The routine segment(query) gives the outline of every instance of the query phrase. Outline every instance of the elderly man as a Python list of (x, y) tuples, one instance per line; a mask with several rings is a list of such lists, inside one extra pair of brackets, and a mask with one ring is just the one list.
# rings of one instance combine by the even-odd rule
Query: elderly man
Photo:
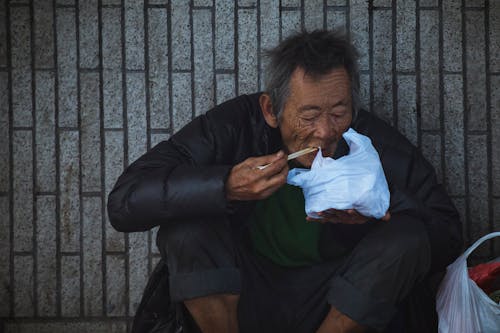
[[(112, 225), (121, 232), (143, 231), (160, 225), (157, 242), (169, 275), (168, 291), (172, 301), (183, 304), (196, 324), (192, 330), (206, 332), (358, 332), (408, 329), (416, 322), (428, 331), (433, 329), (433, 294), (424, 292), (430, 276), (443, 270), (462, 250), (461, 227), (456, 210), (441, 185), (437, 184), (433, 169), (413, 145), (394, 129), (372, 114), (359, 109), (359, 81), (354, 46), (340, 33), (328, 31), (313, 31), (291, 36), (269, 52), (269, 67), (266, 73), (266, 92), (241, 96), (220, 105), (195, 119), (166, 141), (159, 144), (128, 167), (119, 179), (109, 197), (108, 210)], [(304, 211), (304, 198), (300, 188), (286, 184), (288, 169), (295, 166), (310, 168), (315, 154), (304, 155), (291, 162), (287, 162), (287, 155), (307, 147), (321, 147), (323, 156), (337, 158), (349, 153), (342, 134), (351, 127), (369, 137), (379, 154), (391, 194), (390, 209), (381, 220), (371, 219), (351, 209), (345, 211), (330, 209), (319, 213), (320, 219), (307, 218)], [(419, 304), (419, 311), (406, 311)]]

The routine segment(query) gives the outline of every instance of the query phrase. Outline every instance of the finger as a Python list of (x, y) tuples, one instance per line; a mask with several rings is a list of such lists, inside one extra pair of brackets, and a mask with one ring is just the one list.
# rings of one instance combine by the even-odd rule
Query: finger
[(277, 173), (268, 177), (260, 179), (259, 184), (262, 188), (264, 190), (270, 190), (273, 192), (284, 184), (286, 183), (288, 172), (288, 166), (286, 163), (283, 168)]
[[(253, 167), (257, 168), (259, 166), (263, 166), (265, 165), (272, 164), (277, 161), (281, 159), (285, 159), (286, 161), (286, 154), (281, 150), (276, 153), (257, 157), (253, 157), (249, 159), (253, 165)], [(270, 165), (269, 166), (261, 170), (264, 170), (270, 167)]]

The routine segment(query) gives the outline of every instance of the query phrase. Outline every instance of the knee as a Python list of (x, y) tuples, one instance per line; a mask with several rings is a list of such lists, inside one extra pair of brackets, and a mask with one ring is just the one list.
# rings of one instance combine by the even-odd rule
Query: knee
[(427, 270), (430, 263), (430, 244), (428, 235), (423, 222), (414, 217), (402, 215), (395, 215), (387, 225), (387, 240), (384, 244), (389, 255), (393, 256), (400, 259), (418, 264), (423, 270)]
[(206, 224), (200, 223), (197, 221), (173, 221), (167, 225), (160, 227), (157, 237), (157, 245), (163, 258), (169, 255), (174, 255), (182, 253), (184, 256), (188, 255), (190, 251), (194, 251), (208, 241), (204, 238), (207, 238)]

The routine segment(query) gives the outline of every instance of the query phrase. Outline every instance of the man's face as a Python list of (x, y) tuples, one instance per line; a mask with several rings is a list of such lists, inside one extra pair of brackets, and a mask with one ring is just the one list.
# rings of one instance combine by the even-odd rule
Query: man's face
[[(342, 134), (349, 128), (352, 118), (352, 106), (350, 81), (347, 71), (343, 68), (334, 69), (329, 73), (320, 77), (306, 76), (301, 68), (297, 68), (292, 75), (290, 82), (290, 94), (285, 104), (284, 109), (279, 120), (279, 126), (286, 151), (289, 154), (308, 147), (321, 147), (324, 157), (332, 157)], [(297, 158), (297, 162), (309, 169), (316, 153), (310, 153)]]

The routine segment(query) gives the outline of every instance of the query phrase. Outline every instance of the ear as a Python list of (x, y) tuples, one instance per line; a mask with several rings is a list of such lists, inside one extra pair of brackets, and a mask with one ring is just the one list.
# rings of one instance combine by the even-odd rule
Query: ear
[(278, 126), (278, 120), (275, 114), (274, 114), (270, 96), (266, 93), (263, 93), (259, 98), (259, 103), (265, 120), (268, 125), (273, 128), (277, 128)]

